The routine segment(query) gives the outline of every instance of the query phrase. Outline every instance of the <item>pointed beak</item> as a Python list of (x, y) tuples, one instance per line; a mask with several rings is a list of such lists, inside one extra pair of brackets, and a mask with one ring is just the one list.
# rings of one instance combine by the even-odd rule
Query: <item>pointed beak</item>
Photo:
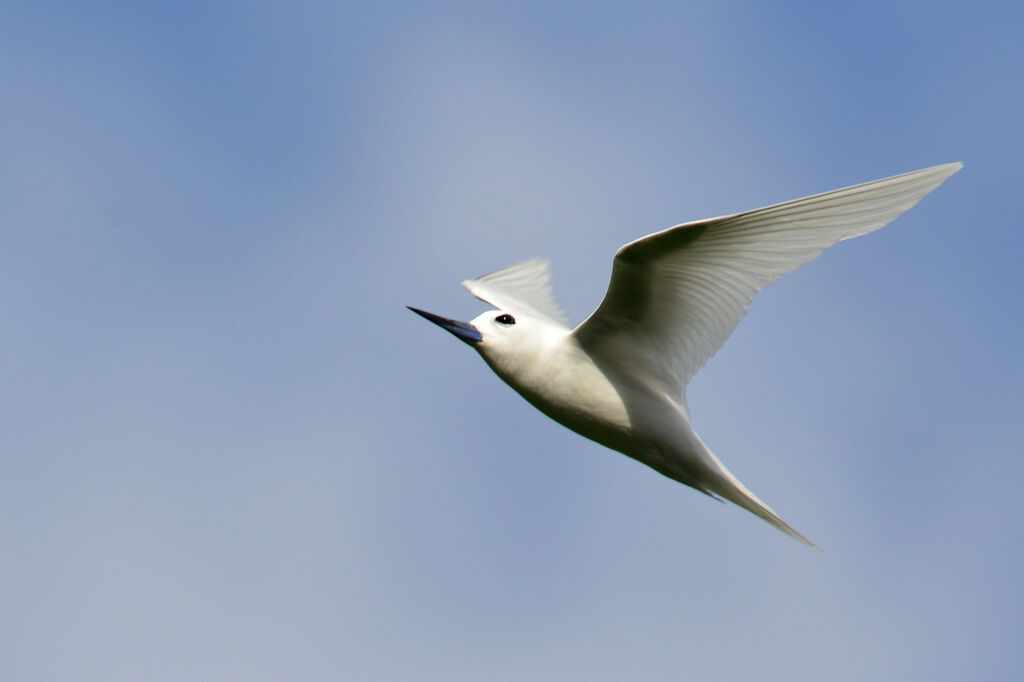
[(436, 315), (407, 305), (407, 308), (430, 321), (445, 329), (460, 339), (469, 344), (478, 343), (482, 341), (482, 336), (479, 330), (470, 323), (455, 320)]

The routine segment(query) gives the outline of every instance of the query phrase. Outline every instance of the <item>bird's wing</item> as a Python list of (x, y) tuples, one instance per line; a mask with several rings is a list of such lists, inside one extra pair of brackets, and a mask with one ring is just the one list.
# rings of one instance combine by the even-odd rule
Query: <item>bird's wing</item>
[(568, 328), (568, 318), (558, 305), (554, 297), (552, 288), (549, 261), (542, 259), (532, 259), (505, 267), (475, 279), (463, 281), (462, 286), (466, 287), (474, 296), (498, 308), (515, 314), (520, 313), (547, 318), (550, 321)]
[(962, 167), (959, 162), (925, 169), (738, 214), (683, 224), (636, 240), (618, 249), (608, 290), (598, 309), (572, 333), (586, 351), (597, 359), (659, 383), (668, 394), (683, 398), (686, 384), (727, 339), (760, 289), (815, 258), (834, 243), (879, 229), (904, 212)]

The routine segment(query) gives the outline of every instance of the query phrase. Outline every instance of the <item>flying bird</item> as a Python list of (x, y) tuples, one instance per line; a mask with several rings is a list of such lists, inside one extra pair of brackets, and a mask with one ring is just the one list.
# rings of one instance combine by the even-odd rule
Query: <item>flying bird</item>
[(892, 222), (963, 166), (954, 162), (741, 213), (681, 224), (625, 244), (615, 255), (609, 287), (599, 307), (574, 330), (553, 297), (549, 263), (540, 259), (528, 260), (462, 283), (474, 296), (495, 307), (466, 323), (409, 307), (476, 349), (497, 375), (543, 413), (577, 433), (639, 461), (670, 478), (717, 499), (729, 500), (811, 547), (817, 546), (787, 523), (739, 481), (706, 446), (692, 426), (685, 393), (687, 384), (729, 337), (759, 290), (815, 258), (836, 242), (870, 233)]

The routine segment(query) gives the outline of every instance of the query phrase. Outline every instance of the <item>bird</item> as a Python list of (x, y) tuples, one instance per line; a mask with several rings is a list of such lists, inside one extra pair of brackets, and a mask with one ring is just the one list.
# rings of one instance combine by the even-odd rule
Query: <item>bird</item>
[(692, 425), (686, 398), (686, 385), (726, 341), (761, 289), (821, 255), (828, 246), (881, 229), (913, 206), (963, 166), (960, 162), (940, 165), (740, 213), (680, 224), (626, 243), (615, 253), (609, 286), (598, 308), (574, 330), (554, 298), (549, 260), (533, 258), (461, 283), (473, 296), (494, 307), (467, 323), (406, 306), (473, 347), (502, 380), (548, 417), (591, 440), (634, 459), (670, 478), (716, 499), (730, 501), (812, 548), (818, 547), (778, 515), (742, 483), (705, 444)]

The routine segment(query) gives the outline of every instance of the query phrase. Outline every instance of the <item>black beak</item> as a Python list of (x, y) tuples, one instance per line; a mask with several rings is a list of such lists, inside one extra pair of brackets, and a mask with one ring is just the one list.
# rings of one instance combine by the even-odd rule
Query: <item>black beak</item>
[(482, 336), (479, 330), (470, 323), (455, 320), (436, 315), (407, 305), (407, 308), (430, 321), (445, 329), (463, 341), (471, 345), (482, 341)]

